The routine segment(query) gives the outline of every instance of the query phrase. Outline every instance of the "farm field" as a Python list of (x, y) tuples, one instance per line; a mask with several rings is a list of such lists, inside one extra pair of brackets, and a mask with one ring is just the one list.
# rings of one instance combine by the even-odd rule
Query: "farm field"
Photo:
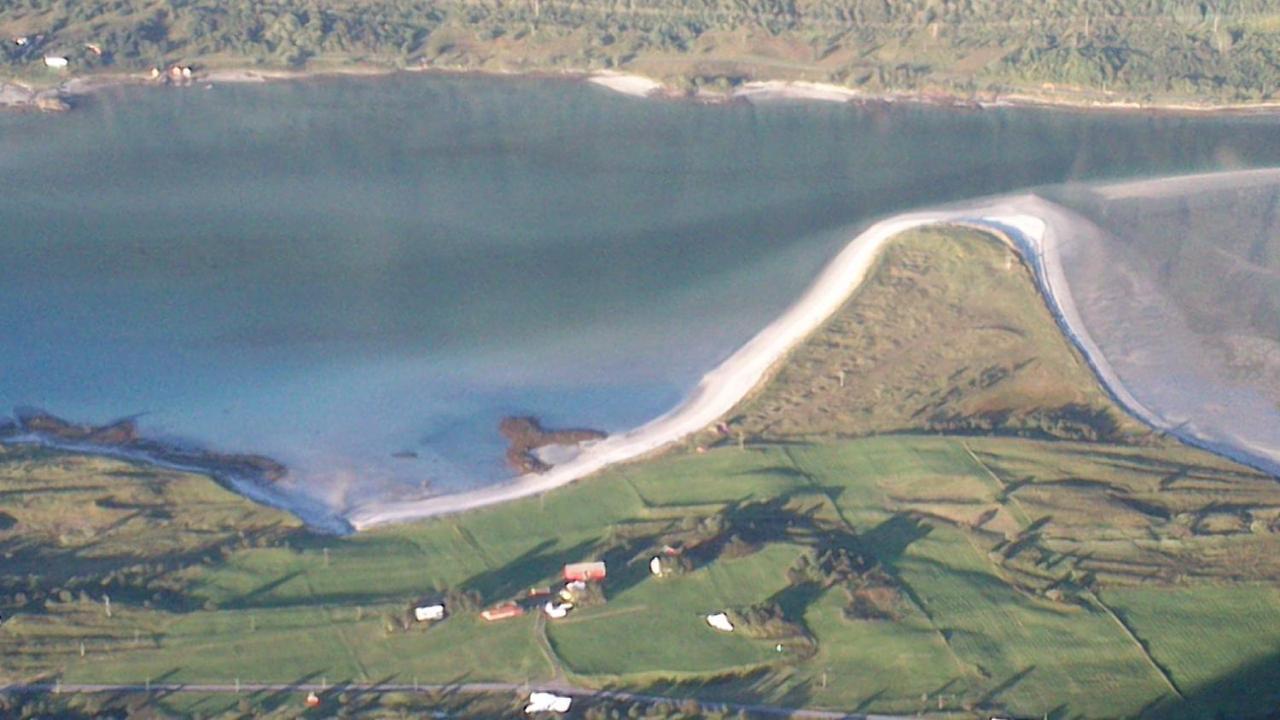
[[(1097, 575), (1074, 586), (1093, 560), (1071, 548), (1086, 545), (1071, 518), (1041, 522), (1038, 537), (1010, 559), (997, 548), (1026, 531), (1009, 508), (1037, 478), (1005, 498), (970, 456), (1016, 458), (1023, 470), (1033, 455), (1047, 493), (1064, 467), (1087, 479), (1113, 449), (1011, 438), (952, 438), (889, 436), (825, 446), (730, 448), (615, 470), (598, 479), (536, 499), (449, 519), (337, 539), (295, 534), (280, 547), (238, 548), (217, 561), (179, 571), (186, 609), (148, 608), (118, 600), (109, 619), (99, 590), (10, 618), (0, 631), (6, 681), (56, 674), (68, 683), (192, 682), (462, 682), (567, 679), (577, 684), (642, 689), (669, 694), (899, 713), (985, 709), (1095, 717), (1133, 713), (1173, 696), (1169, 681), (1186, 695), (1219, 681), (1241, 664), (1263, 660), (1274, 647), (1275, 596), (1258, 567), (1235, 567), (1241, 585), (1184, 579), (1170, 586), (1153, 565), (1150, 577)], [(462, 613), (429, 630), (389, 628), (387, 621), (434, 587), (475, 590), (487, 605), (553, 579), (562, 563), (592, 556), (609, 560), (608, 603), (554, 623), (527, 616), (492, 624)], [(787, 574), (800, 558), (821, 552), (819, 533), (834, 533), (859, 553), (868, 553), (899, 582), (889, 618), (850, 619), (844, 587), (798, 589)], [(724, 532), (746, 535), (753, 550), (740, 557), (716, 556), (683, 575), (654, 579), (640, 562), (660, 539), (714, 518)], [(716, 633), (701, 622), (704, 613), (772, 601), (813, 639), (813, 649), (776, 648), (773, 639)], [(996, 510), (991, 522), (1008, 529), (975, 528), (955, 510), (947, 489), (969, 488), (973, 516)], [(1219, 462), (1195, 471), (1202, 481), (1271, 483)], [(1136, 487), (1165, 478), (1160, 469), (1134, 465), (1122, 478)], [(1240, 548), (1275, 542), (1270, 530), (1237, 537)], [(1223, 547), (1222, 537), (1192, 535), (1180, 541), (1188, 546)], [(1152, 521), (1144, 531), (1155, 535), (1178, 527), (1175, 521)], [(1222, 641), (1211, 664), (1200, 660), (1206, 642)], [(940, 489), (927, 513), (920, 488)], [(1233, 491), (1224, 490), (1206, 503), (1231, 503)], [(1142, 640), (1135, 643), (1116, 615)]]
[[(23, 447), (0, 447), (0, 683), (319, 683), (331, 688), (317, 713), (395, 717), (429, 696), (383, 698), (362, 706), (344, 684), (565, 684), (683, 698), (904, 715), (1098, 717), (1264, 716), (1276, 707), (1280, 558), (1280, 487), (1273, 478), (1151, 434), (1126, 417), (1093, 385), (1070, 346), (1037, 326), (1050, 320), (1007, 250), (980, 235), (929, 233), (907, 236), (881, 265), (873, 282), (729, 420), (728, 432), (709, 430), (672, 452), (536, 497), (450, 517), (383, 528), (342, 538), (312, 534), (287, 515), (254, 505), (202, 477)], [(824, 413), (803, 388), (832, 381), (829, 360), (877, 347), (876, 326), (847, 319), (893, 306), (893, 291), (912, 293), (917, 352), (934, 353), (933, 343), (963, 344), (964, 328), (998, 323), (1013, 329), (1004, 347), (1024, 368), (976, 383), (961, 355), (939, 355), (940, 372), (927, 378), (874, 363), (846, 368), (843, 385), (823, 386), (836, 419), (816, 433), (793, 433)], [(487, 624), (476, 611), (556, 581), (564, 563), (605, 560), (604, 601), (553, 621), (535, 613)], [(273, 717), (302, 716), (301, 692), (242, 695), (163, 694), (148, 700), (150, 714), (243, 717), (255, 707)], [(999, 271), (1006, 306), (955, 311), (968, 282), (959, 269), (971, 258)], [(453, 615), (429, 627), (406, 618), (416, 602), (445, 595)], [(456, 713), (487, 718), (517, 708), (515, 694), (498, 693)], [(651, 576), (648, 561), (669, 547), (681, 549), (669, 575)], [(929, 331), (930, 307), (952, 309), (950, 338)], [(721, 610), (735, 619), (735, 632), (717, 632), (703, 618)], [(861, 392), (905, 399), (868, 414)], [(930, 390), (921, 402), (898, 392), (913, 381)], [(656, 717), (697, 716), (672, 706)], [(951, 242), (934, 265), (921, 260)], [(949, 434), (927, 425), (948, 417)]]

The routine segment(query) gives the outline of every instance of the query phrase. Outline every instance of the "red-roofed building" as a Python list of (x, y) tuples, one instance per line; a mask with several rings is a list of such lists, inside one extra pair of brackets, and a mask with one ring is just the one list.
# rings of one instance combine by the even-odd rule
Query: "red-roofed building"
[(593, 562), (573, 563), (565, 565), (563, 571), (563, 578), (565, 582), (581, 581), (587, 582), (604, 580), (607, 573), (605, 563), (601, 561)]

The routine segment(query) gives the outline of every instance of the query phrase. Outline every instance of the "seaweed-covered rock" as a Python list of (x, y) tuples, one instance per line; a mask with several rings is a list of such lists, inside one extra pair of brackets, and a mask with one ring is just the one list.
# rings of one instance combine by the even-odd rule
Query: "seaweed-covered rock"
[(508, 464), (521, 473), (537, 473), (546, 471), (550, 466), (535, 455), (533, 451), (539, 448), (550, 445), (570, 445), (591, 440), (601, 439), (607, 436), (604, 432), (588, 429), (573, 429), (551, 430), (544, 429), (536, 418), (527, 416), (511, 416), (503, 419), (499, 426), (499, 431), (509, 444), (506, 456)]

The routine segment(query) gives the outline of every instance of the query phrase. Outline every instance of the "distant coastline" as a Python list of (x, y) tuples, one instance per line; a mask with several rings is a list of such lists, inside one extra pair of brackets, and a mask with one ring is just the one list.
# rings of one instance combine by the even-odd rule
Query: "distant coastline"
[[(713, 104), (784, 100), (862, 104), (897, 103), (973, 109), (1016, 107), (1099, 112), (1204, 115), (1239, 115), (1280, 113), (1280, 102), (1236, 103), (1201, 103), (1188, 100), (1141, 101), (1108, 92), (1103, 99), (1073, 88), (1044, 87), (1041, 91), (1019, 89), (1000, 92), (983, 91), (965, 95), (939, 90), (870, 92), (833, 83), (776, 79), (752, 80), (724, 90), (699, 89), (684, 90), (647, 76), (614, 70), (526, 70), (507, 72), (423, 65), (398, 68), (375, 65), (356, 65), (305, 70), (254, 68), (201, 68), (177, 84), (191, 86), (297, 81), (335, 77), (385, 77), (400, 74), (422, 74), (503, 77), (584, 81), (630, 97)], [(56, 84), (43, 86), (13, 81), (0, 81), (0, 110), (50, 112), (62, 112), (74, 109), (76, 98), (104, 89), (123, 86), (164, 87), (172, 84), (164, 72), (157, 77), (149, 73), (100, 73), (70, 76)]]

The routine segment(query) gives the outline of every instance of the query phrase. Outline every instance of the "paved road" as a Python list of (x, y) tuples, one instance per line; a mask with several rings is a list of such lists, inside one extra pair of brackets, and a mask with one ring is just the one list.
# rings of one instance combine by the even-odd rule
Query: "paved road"
[[(361, 692), (412, 692), (445, 691), (477, 694), (486, 693), (526, 693), (532, 690), (542, 690), (582, 698), (604, 698), (626, 702), (678, 702), (683, 699), (618, 691), (585, 689), (556, 683), (540, 685), (505, 683), (468, 683), (448, 685), (364, 684), (323, 685), (314, 683), (274, 684), (267, 683), (209, 684), (157, 683), (143, 684), (74, 684), (42, 683), (0, 685), (0, 692), (24, 692), (28, 693), (79, 692), (183, 692), (204, 694), (270, 692), (322, 692), (337, 689)], [(872, 715), (815, 710), (792, 709), (766, 705), (713, 702), (701, 702), (702, 708), (739, 711), (776, 717), (813, 719), (868, 720), (905, 720), (891, 716)]]

